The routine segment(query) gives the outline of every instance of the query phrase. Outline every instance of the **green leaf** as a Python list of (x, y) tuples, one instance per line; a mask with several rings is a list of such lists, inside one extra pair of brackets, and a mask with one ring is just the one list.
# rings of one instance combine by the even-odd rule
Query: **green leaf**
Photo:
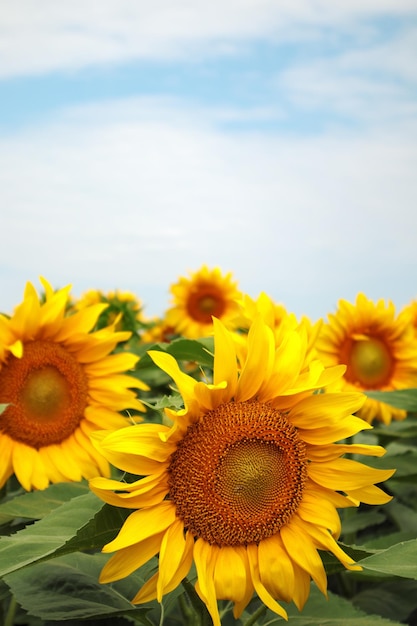
[(30, 520), (41, 519), (59, 506), (75, 497), (89, 492), (88, 484), (85, 482), (76, 482), (72, 483), (61, 483), (50, 485), (47, 489), (40, 491), (36, 491), (20, 494), (12, 499), (0, 504), (0, 524), (6, 523), (16, 518), (21, 518)]
[[(213, 338), (205, 338), (197, 340), (178, 338), (169, 343), (158, 343), (149, 346), (149, 350), (154, 350), (166, 352), (179, 361), (195, 362), (204, 367), (213, 368)], [(156, 367), (147, 353), (140, 360), (136, 368), (139, 373), (143, 369), (149, 368), (150, 364), (154, 367)]]
[[(288, 613), (289, 619), (288, 623), (294, 626), (402, 626), (399, 621), (393, 621), (385, 619), (377, 615), (371, 615), (353, 606), (351, 602), (341, 597), (329, 592), (327, 600), (314, 585), (312, 585), (310, 596), (301, 614), (298, 611), (293, 605), (288, 606), (282, 603)], [(269, 626), (281, 626), (285, 623), (280, 617), (270, 618), (274, 614), (269, 611), (266, 618), (262, 623)]]
[[(153, 624), (145, 617), (150, 608), (136, 608), (121, 592), (122, 586), (117, 584), (103, 585), (99, 583), (99, 575), (108, 555), (89, 555), (77, 553), (36, 564), (6, 576), (5, 580), (17, 601), (29, 614), (45, 620), (85, 620), (97, 617), (114, 617), (118, 615), (132, 615), (137, 623), (149, 626)], [(143, 583), (142, 579), (137, 583), (137, 589)]]
[(196, 340), (186, 339), (181, 338), (173, 341), (166, 346), (166, 351), (179, 361), (194, 361), (201, 365), (213, 369), (213, 360), (214, 346), (212, 338), (208, 338)]
[(405, 410), (409, 412), (417, 412), (417, 389), (401, 389), (403, 390), (389, 391), (366, 391), (365, 394), (371, 398), (388, 404), (396, 408)]
[[(378, 510), (372, 510), (361, 512), (358, 510), (348, 509), (349, 513), (352, 511), (355, 514), (342, 516), (342, 534), (345, 535), (351, 534), (363, 529), (382, 524), (386, 519), (386, 515)], [(342, 512), (345, 513), (346, 509)]]
[(8, 403), (4, 404), (5, 403), (0, 403), (0, 415), (5, 411), (8, 405)]
[(373, 585), (353, 597), (353, 604), (367, 613), (373, 613), (384, 616), (389, 619), (397, 619), (404, 623), (408, 623), (407, 617), (416, 609), (417, 582), (410, 580), (394, 580), (377, 585)]
[(38, 521), (13, 535), (0, 537), (0, 577), (4, 575), (42, 559), (49, 558), (60, 548), (73, 538), (82, 527), (86, 525), (104, 505), (92, 492), (76, 497), (61, 505), (44, 518)]
[(366, 433), (370, 432), (374, 435), (392, 440), (397, 439), (407, 439), (408, 444), (413, 438), (417, 438), (417, 418), (413, 415), (409, 415), (404, 421), (393, 421), (388, 425), (379, 424), (375, 423), (372, 431), (366, 431)]
[(184, 404), (183, 400), (180, 394), (173, 394), (169, 396), (165, 395), (160, 398), (154, 403), (152, 403), (152, 409), (158, 411), (163, 409), (168, 408), (175, 410), (179, 410), (183, 408)]
[(88, 523), (79, 530), (76, 535), (55, 552), (55, 556), (80, 551), (88, 551), (101, 550), (104, 545), (115, 538), (125, 520), (132, 511), (130, 509), (126, 509), (104, 504), (101, 508)]
[(417, 537), (417, 512), (405, 505), (395, 500), (385, 505), (385, 511), (392, 521), (393, 520), (400, 531), (415, 531), (415, 537)]
[(385, 550), (379, 552), (360, 561), (360, 565), (365, 569), (395, 576), (417, 580), (417, 538), (409, 541), (401, 542)]

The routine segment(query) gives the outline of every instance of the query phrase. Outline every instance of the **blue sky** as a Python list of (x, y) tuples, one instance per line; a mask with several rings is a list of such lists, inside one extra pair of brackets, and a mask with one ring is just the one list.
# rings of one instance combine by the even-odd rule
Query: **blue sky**
[(76, 1), (68, 5), (50, 0), (24, 0), (2, 4), (0, 26), (0, 294), (0, 310), (8, 312), (20, 301), (25, 282), (43, 275), (57, 286), (72, 283), (74, 296), (90, 288), (131, 290), (139, 296), (148, 314), (162, 314), (169, 302), (169, 285), (204, 264), (232, 272), (242, 290), (256, 297), (262, 290), (294, 312), (317, 318), (333, 311), (339, 298), (353, 299), (360, 290), (372, 298), (392, 299), (399, 308), (417, 296), (417, 4), (407, 0), (280, 0), (193, 0), (155, 0), (152, 4), (127, 0)]

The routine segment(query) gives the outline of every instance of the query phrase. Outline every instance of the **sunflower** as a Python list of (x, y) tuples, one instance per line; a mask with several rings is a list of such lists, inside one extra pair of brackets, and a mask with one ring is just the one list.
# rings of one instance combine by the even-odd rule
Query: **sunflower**
[(223, 275), (219, 268), (210, 269), (205, 265), (198, 271), (191, 274), (189, 278), (181, 277), (176, 284), (171, 285), (170, 291), (173, 295), (173, 306), (166, 311), (165, 322), (167, 326), (173, 328), (176, 334), (191, 338), (199, 338), (212, 333), (212, 320), (213, 316), (223, 321), (227, 326), (233, 325), (233, 321), (239, 313), (239, 302), (241, 298), (241, 294), (237, 287), (237, 283), (233, 281), (231, 273)]
[[(276, 344), (280, 343), (288, 331), (298, 328), (302, 328), (308, 339), (308, 351), (309, 359), (316, 358), (315, 347), (317, 338), (322, 322), (321, 320), (313, 324), (307, 316), (302, 316), (299, 321), (293, 312), (288, 312), (284, 305), (276, 302), (268, 295), (263, 291), (256, 300), (252, 299), (248, 294), (244, 294), (241, 303), (241, 312), (236, 321), (238, 328), (235, 339), (241, 350), (246, 350), (247, 344), (245, 335), (256, 316), (260, 314), (263, 318), (265, 322), (272, 330), (274, 334)], [(242, 361), (242, 355), (239, 355)], [(306, 357), (306, 365), (308, 360)]]
[(101, 328), (111, 324), (116, 320), (116, 329), (119, 330), (135, 332), (141, 329), (144, 322), (144, 318), (142, 312), (142, 303), (132, 292), (116, 290), (105, 293), (100, 290), (93, 289), (84, 293), (79, 299), (74, 301), (72, 305), (75, 311), (79, 311), (88, 306), (98, 303), (105, 303), (107, 306), (97, 320), (97, 327)]
[(131, 353), (110, 354), (119, 342), (128, 340), (130, 333), (116, 332), (113, 326), (92, 332), (96, 321), (107, 305), (97, 304), (85, 307), (77, 313), (68, 316), (69, 287), (54, 291), (46, 280), (41, 279), (45, 294), (41, 301), (32, 284), (27, 283), (22, 303), (16, 307), (12, 317), (0, 316), (0, 404), (8, 405), (0, 417), (0, 486), (14, 473), (25, 490), (46, 488), (50, 482), (75, 481), (101, 474), (109, 475), (109, 464), (91, 443), (90, 435), (94, 430), (123, 427), (128, 422), (118, 412), (127, 409), (143, 411), (144, 407), (131, 388), (148, 389), (142, 382), (123, 373), (134, 367), (138, 358)]
[(404, 306), (401, 312), (401, 316), (406, 317), (411, 323), (413, 327), (415, 334), (417, 338), (417, 299), (413, 299), (408, 305)]
[[(328, 323), (324, 323), (317, 341), (318, 354), (326, 367), (344, 363), (347, 367), (342, 382), (342, 388), (346, 390), (379, 390), (386, 391), (417, 387), (417, 339), (414, 335), (413, 326), (408, 316), (404, 313), (396, 315), (393, 303), (382, 300), (375, 302), (368, 299), (364, 294), (359, 293), (354, 304), (340, 299), (336, 314), (329, 314)], [(376, 420), (389, 424), (392, 419), (399, 420), (406, 418), (406, 412), (368, 397), (364, 405), (357, 414), (370, 423)]]
[(286, 619), (286, 611), (278, 601), (293, 601), (300, 610), (308, 598), (311, 578), (326, 593), (327, 578), (318, 550), (331, 551), (347, 569), (361, 569), (337, 544), (341, 524), (336, 508), (389, 502), (390, 497), (374, 484), (388, 479), (394, 472), (370, 468), (355, 460), (341, 458), (347, 453), (381, 456), (385, 450), (379, 446), (338, 444), (334, 443), (372, 426), (351, 414), (364, 403), (361, 393), (313, 393), (334, 383), (344, 372), (343, 366), (325, 369), (317, 359), (306, 362), (308, 341), (305, 333), (297, 329), (288, 332), (280, 343), (276, 343), (273, 332), (259, 314), (248, 332), (248, 346), (244, 363), (238, 363), (233, 335), (218, 319), (213, 320), (215, 344), (213, 382), (198, 381), (184, 373), (170, 354), (156, 351), (148, 352), (154, 362), (173, 378), (184, 401), (184, 408), (178, 411), (166, 409), (167, 424), (139, 424), (112, 432), (93, 434), (97, 447), (111, 463), (122, 470), (142, 477), (130, 484), (99, 477), (90, 480), (90, 488), (107, 503), (136, 510), (128, 516), (115, 539), (102, 548), (105, 553), (115, 552), (104, 566), (100, 580), (108, 583), (128, 575), (159, 552), (159, 569), (133, 597), (133, 603), (144, 603), (156, 599), (161, 603), (163, 595), (177, 587), (195, 563), (197, 577), (196, 591), (209, 610), (215, 626), (220, 626), (217, 599), (226, 599), (234, 602), (234, 615), (237, 619), (256, 592), (265, 605)]

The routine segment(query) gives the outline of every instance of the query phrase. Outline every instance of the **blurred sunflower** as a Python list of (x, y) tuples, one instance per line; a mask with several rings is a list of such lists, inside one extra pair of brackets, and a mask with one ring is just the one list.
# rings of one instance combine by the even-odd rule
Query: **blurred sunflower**
[(94, 430), (125, 427), (127, 422), (118, 412), (127, 409), (143, 411), (144, 407), (131, 388), (148, 389), (142, 382), (123, 373), (134, 367), (139, 357), (129, 353), (110, 354), (120, 341), (126, 341), (131, 334), (127, 332), (116, 332), (113, 325), (90, 333), (107, 304), (96, 304), (85, 307), (77, 313), (68, 316), (69, 287), (54, 291), (46, 280), (40, 279), (46, 293), (41, 301), (32, 284), (27, 283), (22, 303), (16, 307), (11, 318), (0, 315), (0, 403), (9, 405), (0, 416), (0, 487), (14, 473), (25, 490), (46, 488), (50, 482), (76, 481), (98, 475), (109, 475), (109, 464), (91, 443), (90, 436)]
[(401, 312), (401, 316), (406, 317), (411, 323), (413, 327), (415, 334), (417, 338), (417, 299), (413, 299), (409, 304), (404, 307)]
[(189, 338), (198, 338), (212, 334), (213, 327), (212, 322), (213, 316), (223, 321), (226, 326), (232, 325), (240, 310), (239, 303), (241, 295), (237, 288), (237, 283), (233, 281), (231, 273), (223, 275), (219, 268), (210, 269), (204, 266), (188, 278), (182, 276), (176, 284), (171, 285), (170, 290), (173, 295), (173, 306), (166, 312), (165, 319), (166, 325), (172, 328), (176, 334)]
[[(235, 320), (239, 330), (235, 339), (244, 351), (246, 348), (246, 339), (245, 334), (248, 330), (256, 317), (260, 314), (263, 318), (265, 322), (272, 330), (274, 334), (276, 343), (280, 343), (287, 332), (298, 328), (303, 329), (307, 336), (308, 344), (308, 353), (311, 359), (316, 357), (315, 352), (315, 346), (317, 338), (322, 322), (321, 320), (313, 324), (309, 318), (303, 315), (299, 321), (293, 312), (288, 312), (284, 305), (276, 302), (269, 296), (263, 292), (255, 300), (248, 295), (244, 293), (241, 303), (241, 311), (239, 317)], [(308, 359), (305, 360), (307, 365)]]
[(115, 322), (117, 330), (128, 331), (134, 333), (142, 328), (145, 321), (142, 312), (142, 303), (132, 292), (117, 290), (105, 293), (101, 290), (91, 289), (83, 294), (79, 299), (75, 300), (72, 304), (74, 310), (79, 311), (92, 304), (103, 303), (107, 305), (98, 318), (97, 323), (97, 328), (103, 328)]
[[(413, 327), (408, 317), (403, 314), (396, 316), (393, 303), (380, 300), (375, 303), (360, 292), (354, 304), (340, 299), (336, 313), (328, 315), (328, 323), (323, 324), (317, 342), (318, 353), (325, 366), (330, 366), (344, 363), (347, 367), (342, 383), (342, 388), (346, 390), (379, 390), (386, 391), (402, 389), (417, 386), (417, 340), (414, 336)], [(389, 424), (393, 420), (403, 420), (407, 412), (367, 397), (365, 404), (356, 414), (370, 423), (376, 420)]]
[(300, 330), (288, 331), (281, 343), (276, 344), (273, 332), (259, 315), (250, 328), (245, 362), (238, 364), (233, 336), (220, 321), (214, 319), (215, 354), (213, 384), (206, 384), (185, 374), (170, 354), (153, 351), (149, 353), (156, 364), (173, 378), (184, 400), (184, 409), (165, 411), (172, 425), (140, 424), (113, 432), (93, 434), (97, 447), (114, 466), (143, 477), (130, 484), (98, 477), (90, 481), (91, 489), (106, 502), (117, 506), (139, 509), (129, 515), (116, 538), (103, 548), (103, 552), (115, 552), (102, 571), (101, 582), (110, 582), (127, 576), (159, 552), (159, 569), (134, 596), (133, 603), (142, 603), (157, 599), (176, 588), (187, 575), (194, 560), (197, 576), (196, 591), (209, 610), (215, 626), (220, 626), (217, 599), (226, 599), (234, 602), (234, 614), (237, 619), (256, 592), (267, 607), (286, 619), (286, 612), (278, 601), (293, 601), (300, 610), (308, 598), (311, 578), (326, 594), (327, 578), (318, 550), (331, 551), (347, 569), (361, 569), (337, 544), (341, 524), (336, 508), (389, 502), (390, 497), (374, 484), (386, 480), (394, 472), (370, 468), (354, 460), (340, 458), (347, 453), (381, 456), (385, 450), (379, 446), (334, 444), (370, 426), (352, 414), (364, 403), (361, 393), (313, 393), (336, 381), (344, 373), (343, 365), (325, 370), (320, 361), (312, 360), (305, 366), (308, 343), (306, 334)]

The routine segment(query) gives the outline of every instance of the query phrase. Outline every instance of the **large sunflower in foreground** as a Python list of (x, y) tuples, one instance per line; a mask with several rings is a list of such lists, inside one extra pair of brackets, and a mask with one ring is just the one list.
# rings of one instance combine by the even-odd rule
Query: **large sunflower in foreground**
[(67, 315), (69, 287), (54, 291), (46, 280), (41, 279), (46, 297), (41, 301), (32, 284), (27, 284), (22, 303), (16, 307), (11, 317), (0, 315), (0, 404), (7, 404), (6, 408), (0, 415), (0, 487), (14, 473), (25, 490), (46, 488), (50, 482), (75, 481), (99, 475), (109, 475), (109, 464), (91, 443), (90, 436), (94, 430), (123, 427), (128, 422), (118, 412), (127, 409), (143, 411), (144, 407), (131, 388), (147, 388), (140, 380), (123, 374), (135, 365), (139, 358), (126, 352), (110, 355), (120, 341), (126, 341), (131, 335), (127, 332), (116, 332), (113, 325), (92, 333), (96, 320), (107, 305), (99, 304), (87, 306), (73, 315)]
[[(326, 367), (341, 363), (347, 366), (342, 385), (345, 390), (378, 390), (387, 391), (417, 387), (417, 340), (410, 317), (404, 313), (396, 316), (393, 303), (380, 300), (374, 303), (363, 294), (359, 293), (354, 304), (340, 299), (336, 313), (328, 315), (328, 323), (323, 324), (317, 343), (318, 354)], [(358, 415), (370, 423), (376, 419), (388, 425), (392, 419), (399, 420), (406, 418), (406, 412), (368, 397)]]
[(212, 320), (213, 316), (223, 321), (225, 325), (230, 326), (240, 311), (239, 302), (241, 295), (231, 273), (223, 274), (219, 268), (210, 269), (204, 265), (200, 270), (191, 274), (189, 278), (181, 276), (177, 283), (171, 285), (170, 290), (173, 295), (173, 306), (166, 312), (165, 319), (166, 326), (170, 327), (179, 335), (190, 338), (199, 338), (211, 334), (213, 329)]
[(327, 578), (318, 550), (331, 551), (347, 569), (361, 569), (336, 543), (341, 524), (336, 508), (388, 502), (391, 498), (374, 484), (386, 480), (394, 472), (370, 468), (354, 460), (341, 458), (347, 453), (381, 456), (385, 450), (378, 446), (338, 444), (334, 443), (371, 426), (351, 414), (362, 406), (363, 396), (359, 393), (317, 393), (342, 375), (344, 366), (326, 369), (316, 359), (304, 364), (308, 345), (306, 333), (290, 330), (280, 344), (276, 344), (273, 332), (259, 315), (248, 332), (248, 346), (244, 363), (238, 363), (232, 333), (218, 320), (213, 320), (215, 347), (213, 383), (206, 384), (183, 373), (174, 358), (166, 353), (150, 351), (153, 361), (173, 378), (184, 400), (184, 409), (177, 411), (165, 410), (172, 425), (140, 424), (114, 432), (93, 434), (97, 447), (117, 468), (143, 477), (130, 484), (98, 477), (90, 481), (91, 489), (106, 502), (118, 506), (138, 509), (129, 515), (116, 538), (103, 548), (104, 552), (116, 552), (105, 565), (100, 581), (110, 582), (126, 576), (159, 553), (159, 569), (134, 596), (133, 603), (144, 603), (163, 596), (178, 586), (195, 562), (197, 578), (196, 591), (209, 610), (215, 626), (221, 624), (216, 600), (227, 599), (234, 603), (234, 616), (239, 617), (255, 591), (266, 606), (285, 618), (287, 613), (278, 601), (294, 602), (301, 610), (309, 594), (311, 578), (325, 594)]

